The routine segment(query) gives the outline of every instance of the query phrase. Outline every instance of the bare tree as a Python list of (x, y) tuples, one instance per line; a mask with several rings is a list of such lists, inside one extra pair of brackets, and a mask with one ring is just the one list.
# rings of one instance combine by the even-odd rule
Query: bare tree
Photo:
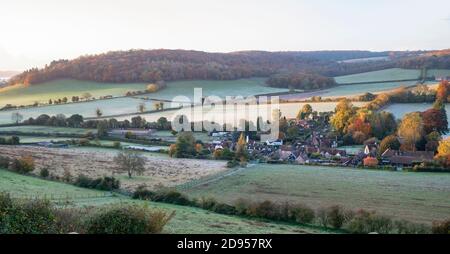
[(96, 115), (99, 119), (103, 114), (103, 113), (100, 108), (97, 108), (95, 114), (96, 112)]
[(145, 170), (145, 166), (146, 158), (138, 153), (136, 152), (132, 152), (129, 151), (125, 152), (120, 152), (114, 159), (114, 161), (119, 171), (123, 171), (128, 173), (129, 178), (131, 178), (134, 173), (138, 175), (142, 175)]
[(144, 113), (146, 111), (146, 107), (145, 103), (140, 103), (138, 106), (138, 110), (140, 113)]
[(23, 115), (22, 115), (18, 112), (14, 112), (11, 117), (12, 121), (16, 123), (17, 124), (23, 120)]

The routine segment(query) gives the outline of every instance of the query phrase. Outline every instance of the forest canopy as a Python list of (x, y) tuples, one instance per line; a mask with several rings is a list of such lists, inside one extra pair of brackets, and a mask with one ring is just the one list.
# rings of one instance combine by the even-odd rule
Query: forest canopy
[[(448, 54), (425, 54), (421, 52), (409, 52), (406, 56), (401, 52), (338, 51), (282, 52), (248, 51), (225, 53), (211, 53), (198, 51), (158, 49), (160, 50), (140, 50), (118, 51), (95, 55), (82, 56), (72, 60), (60, 60), (52, 62), (41, 69), (35, 68), (26, 71), (12, 78), (9, 83), (11, 85), (19, 83), (27, 85), (36, 84), (58, 79), (66, 78), (101, 82), (128, 83), (140, 82), (153, 83), (158, 81), (193, 80), (230, 80), (254, 77), (269, 77), (276, 74), (285, 73), (293, 73), (292, 77), (297, 76), (301, 73), (312, 73), (326, 77), (358, 73), (396, 67), (400, 64), (405, 67), (417, 68), (423, 65), (429, 66), (450, 67)], [(372, 57), (389, 56), (390, 61), (373, 61), (353, 63), (344, 63), (339, 61), (348, 59)], [(312, 87), (328, 84), (321, 81), (317, 80)], [(304, 86), (291, 79), (294, 85), (300, 87)]]

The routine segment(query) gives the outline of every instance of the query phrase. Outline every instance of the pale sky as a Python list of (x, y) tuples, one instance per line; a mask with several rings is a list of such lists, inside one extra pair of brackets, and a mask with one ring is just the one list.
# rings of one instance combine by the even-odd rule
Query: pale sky
[(450, 48), (450, 0), (271, 0), (88, 0), (0, 0), (0, 70), (29, 68), (42, 65), (54, 59), (74, 58), (80, 55), (98, 53), (114, 50), (166, 48), (171, 49), (190, 49), (214, 52), (227, 52), (241, 50), (266, 50), (270, 51), (354, 49), (367, 50), (405, 50)]

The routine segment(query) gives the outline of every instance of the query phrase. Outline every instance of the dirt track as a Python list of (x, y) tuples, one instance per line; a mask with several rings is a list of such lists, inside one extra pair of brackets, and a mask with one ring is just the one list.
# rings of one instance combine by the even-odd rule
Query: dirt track
[(225, 163), (220, 161), (197, 160), (191, 159), (175, 159), (159, 154), (144, 154), (147, 159), (145, 173), (141, 176), (136, 176), (129, 180), (125, 172), (118, 172), (113, 162), (113, 158), (117, 154), (117, 150), (97, 149), (58, 149), (28, 146), (0, 146), (0, 155), (16, 158), (25, 155), (30, 155), (34, 158), (36, 165), (36, 169), (33, 173), (38, 174), (40, 169), (47, 167), (52, 175), (62, 177), (67, 171), (74, 178), (81, 174), (91, 177), (114, 176), (120, 179), (122, 188), (128, 190), (132, 190), (141, 185), (153, 188), (159, 185), (168, 187), (177, 185), (226, 170)]

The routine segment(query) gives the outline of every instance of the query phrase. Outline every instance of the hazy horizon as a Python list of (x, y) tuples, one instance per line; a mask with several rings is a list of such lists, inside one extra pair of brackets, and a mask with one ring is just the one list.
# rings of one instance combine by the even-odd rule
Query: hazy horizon
[(205, 0), (187, 1), (176, 0), (162, 1), (125, 0), (111, 1), (102, 0), (92, 1), (67, 1), (45, 0), (38, 2), (29, 0), (1, 1), (0, 31), (5, 39), (0, 41), (0, 70), (22, 70), (34, 67), (41, 67), (53, 60), (75, 58), (81, 55), (103, 53), (108, 51), (138, 49), (181, 49), (211, 52), (228, 52), (249, 50), (282, 51), (353, 50), (387, 51), (404, 50), (435, 50), (448, 48), (450, 44), (450, 12), (425, 11), (424, 5), (440, 10), (450, 10), (450, 2), (443, 0), (432, 0), (428, 1), (410, 0), (389, 1), (385, 0), (365, 1), (348, 0), (344, 3), (328, 0), (308, 1), (304, 0), (260, 1), (253, 0), (243, 1), (209, 1)]

